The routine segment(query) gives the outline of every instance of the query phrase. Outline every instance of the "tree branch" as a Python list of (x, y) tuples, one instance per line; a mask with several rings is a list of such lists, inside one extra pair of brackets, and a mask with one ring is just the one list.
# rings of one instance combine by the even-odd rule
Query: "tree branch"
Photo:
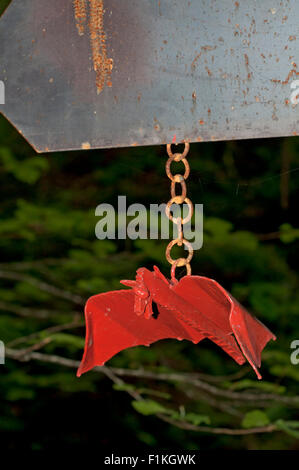
[(71, 329), (85, 326), (83, 325), (85, 324), (78, 320), (75, 320), (72, 322), (60, 325), (53, 326), (37, 332), (30, 334), (29, 335), (17, 338), (9, 342), (6, 346), (9, 348), (11, 348), (23, 343), (27, 342), (39, 337), (41, 334), (48, 333), (49, 335), (70, 329)]
[(15, 272), (0, 270), (0, 278), (7, 280), (11, 280), (25, 282), (30, 284), (36, 287), (41, 290), (46, 292), (54, 296), (68, 300), (76, 304), (80, 305), (84, 305), (85, 303), (84, 299), (80, 296), (72, 293), (68, 291), (57, 288), (57, 287), (42, 281), (40, 281), (31, 276), (19, 273), (20, 272)]
[[(159, 373), (148, 371), (141, 369), (133, 370), (135, 369), (115, 368), (116, 367), (109, 368), (106, 366), (98, 366), (92, 370), (103, 373), (107, 375), (111, 373), (119, 377), (132, 377), (162, 381), (188, 383), (197, 387), (210, 394), (217, 396), (235, 400), (252, 401), (256, 402), (257, 400), (266, 401), (274, 401), (290, 405), (299, 406), (299, 396), (284, 396), (273, 394), (241, 392), (234, 392), (216, 387), (193, 377), (192, 374), (176, 373)], [(78, 368), (81, 362), (59, 356), (33, 352), (25, 356), (22, 360), (37, 360), (54, 364), (57, 364), (72, 368)], [(7, 348), (6, 351), (6, 356), (14, 359), (18, 359), (18, 350)]]
[(235, 392), (228, 390), (221, 389), (196, 378), (196, 375), (189, 374), (167, 373), (159, 373), (147, 371), (141, 369), (135, 370), (117, 368), (113, 368), (114, 372), (119, 376), (136, 377), (162, 381), (180, 382), (192, 384), (210, 394), (223, 397), (234, 400), (257, 401), (255, 400), (276, 401), (287, 404), (299, 405), (299, 396), (289, 397), (273, 394), (241, 392)]
[(204, 426), (197, 426), (190, 423), (178, 421), (168, 417), (164, 415), (158, 417), (166, 422), (175, 426), (182, 429), (190, 431), (206, 433), (210, 434), (233, 435), (237, 436), (238, 435), (245, 435), (261, 433), (271, 433), (280, 430), (273, 424), (262, 427), (246, 429), (241, 429), (221, 428), (215, 427), (215, 428)]
[(21, 317), (28, 318), (48, 319), (55, 316), (59, 316), (68, 314), (76, 314), (79, 312), (71, 311), (72, 312), (66, 311), (60, 311), (51, 309), (36, 309), (28, 308), (6, 302), (0, 301), (0, 310), (13, 313)]
[[(160, 413), (155, 415), (160, 419), (179, 428), (190, 431), (213, 434), (232, 435), (245, 435), (261, 433), (268, 433), (280, 431), (274, 424), (262, 427), (246, 429), (235, 429), (215, 427), (197, 426), (186, 422), (173, 419), (166, 415)], [(104, 366), (94, 368), (94, 371), (104, 373), (113, 383), (120, 384), (124, 383), (119, 376), (126, 376), (144, 378), (154, 378), (160, 380), (181, 381), (190, 380), (190, 376), (186, 374), (157, 374), (141, 370), (130, 370), (118, 368), (109, 368)], [(17, 360), (28, 361), (33, 359), (77, 369), (80, 365), (80, 361), (73, 360), (54, 355), (50, 355), (29, 351), (20, 356), (20, 351), (8, 348), (6, 348), (6, 356)], [(127, 390), (128, 394), (138, 401), (143, 400), (142, 396), (137, 391), (131, 390)], [(276, 398), (284, 398), (274, 395), (267, 395)], [(219, 393), (223, 390), (217, 389)], [(247, 394), (237, 394), (243, 396)], [(257, 399), (258, 395), (253, 398)]]

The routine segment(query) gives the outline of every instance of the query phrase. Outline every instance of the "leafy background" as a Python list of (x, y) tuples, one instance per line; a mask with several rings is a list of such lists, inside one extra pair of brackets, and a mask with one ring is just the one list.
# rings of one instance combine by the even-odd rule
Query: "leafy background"
[[(166, 202), (169, 197), (169, 182), (164, 173), (165, 148), (152, 147), (99, 151), (72, 152), (37, 155), (2, 116), (0, 122), (0, 337), (10, 351), (5, 366), (1, 366), (0, 413), (1, 445), (13, 449), (83, 449), (102, 446), (117, 448), (137, 445), (143, 448), (224, 449), (299, 449), (299, 400), (295, 398), (298, 390), (299, 367), (290, 363), (290, 343), (299, 337), (298, 301), (299, 297), (297, 269), (299, 236), (297, 197), (299, 158), (299, 141), (295, 138), (259, 140), (191, 145), (190, 160), (192, 170), (187, 189), (193, 201), (204, 204), (204, 247), (193, 257), (193, 272), (217, 279), (264, 322), (279, 337), (263, 352), (262, 381), (257, 381), (253, 372), (246, 366), (240, 367), (219, 348), (206, 340), (196, 346), (186, 342), (164, 341), (147, 348), (139, 347), (121, 353), (108, 363), (116, 371), (139, 371), (139, 377), (113, 375), (112, 379), (99, 372), (91, 372), (77, 379), (71, 363), (54, 363), (31, 356), (32, 352), (77, 361), (81, 359), (84, 342), (83, 305), (89, 295), (120, 288), (119, 279), (133, 278), (137, 267), (157, 264), (166, 275), (170, 271), (164, 256), (166, 241), (136, 240), (96, 240), (94, 231), (97, 220), (93, 211), (102, 201), (116, 205), (118, 195), (126, 195), (128, 204), (136, 202), (145, 204)], [(210, 433), (216, 428), (246, 430), (265, 426), (269, 432), (232, 435)], [(9, 2), (0, 1), (1, 10)], [(171, 378), (174, 373), (181, 377), (176, 380)]]

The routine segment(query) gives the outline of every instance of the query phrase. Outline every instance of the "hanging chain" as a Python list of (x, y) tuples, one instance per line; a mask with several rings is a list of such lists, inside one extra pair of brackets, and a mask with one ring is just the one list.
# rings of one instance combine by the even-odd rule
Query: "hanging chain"
[[(171, 277), (173, 282), (176, 282), (175, 274), (176, 268), (179, 267), (186, 266), (187, 275), (191, 275), (191, 268), (190, 263), (193, 256), (193, 249), (191, 243), (184, 238), (183, 225), (190, 221), (192, 217), (194, 209), (191, 200), (187, 196), (187, 192), (186, 181), (189, 176), (190, 172), (189, 164), (186, 158), (188, 154), (190, 146), (189, 143), (185, 143), (185, 147), (183, 153), (172, 153), (171, 144), (167, 144), (167, 151), (169, 158), (166, 164), (166, 173), (171, 181), (171, 198), (167, 204), (165, 212), (169, 220), (170, 220), (177, 225), (178, 237), (169, 243), (166, 249), (166, 260), (172, 265), (171, 272)], [(188, 207), (188, 215), (182, 219), (181, 217), (174, 217), (171, 213), (171, 207), (174, 203), (180, 205), (186, 203)], [(171, 256), (171, 251), (174, 245), (182, 246), (183, 244), (188, 250), (188, 254), (187, 258), (181, 258), (174, 260)], [(173, 175), (171, 171), (171, 165), (173, 161), (178, 162), (182, 162), (184, 165), (185, 171), (184, 175), (178, 174)], [(181, 188), (181, 195), (176, 195), (176, 184), (180, 184)]]

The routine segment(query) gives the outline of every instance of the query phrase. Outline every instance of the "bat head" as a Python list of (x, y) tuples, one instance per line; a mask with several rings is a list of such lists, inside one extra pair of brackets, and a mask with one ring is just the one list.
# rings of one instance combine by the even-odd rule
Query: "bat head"
[(145, 268), (138, 268), (136, 275), (136, 281), (129, 280), (125, 280), (119, 281), (125, 286), (132, 287), (135, 295), (135, 300), (134, 309), (135, 313), (139, 316), (143, 314), (147, 320), (153, 316), (152, 300), (153, 301), (151, 293), (156, 286), (157, 280), (160, 279), (168, 285), (170, 284), (155, 265), (154, 267), (154, 271), (152, 272)]

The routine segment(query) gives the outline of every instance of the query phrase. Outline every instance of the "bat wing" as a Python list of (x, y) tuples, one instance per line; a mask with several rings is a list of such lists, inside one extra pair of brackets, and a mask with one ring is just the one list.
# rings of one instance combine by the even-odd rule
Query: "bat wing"
[(270, 339), (276, 340), (275, 335), (255, 317), (247, 311), (231, 296), (232, 306), (230, 316), (230, 322), (235, 336), (243, 353), (255, 371), (259, 379), (262, 378), (258, 370), (261, 365), (261, 353)]
[(91, 297), (87, 302), (85, 307), (86, 333), (85, 347), (82, 361), (78, 370), (77, 377), (96, 366), (102, 366), (108, 360), (116, 354), (124, 349), (141, 345), (148, 346), (156, 341), (169, 338), (173, 338), (181, 340), (186, 339), (197, 343), (204, 338), (203, 334), (180, 321), (173, 312), (163, 307), (158, 307), (159, 312), (157, 316), (146, 320), (143, 316), (137, 316), (134, 312), (134, 292), (130, 290), (121, 290), (101, 294)]
[[(215, 288), (214, 295), (218, 294), (217, 298), (213, 299), (211, 292), (213, 285), (208, 290), (205, 284), (201, 285), (201, 278), (197, 276), (186, 276), (177, 283), (171, 287), (157, 276), (153, 275), (148, 269), (141, 268), (142, 275), (146, 285), (149, 289), (153, 298), (158, 305), (163, 305), (169, 310), (173, 311), (178, 319), (193, 329), (198, 331), (217, 344), (230, 355), (235, 359), (238, 364), (243, 364), (245, 359), (234, 338), (232, 332), (228, 319), (228, 314), (229, 304), (227, 301), (227, 309), (225, 310), (223, 295), (221, 297)], [(202, 279), (208, 280), (206, 277)], [(217, 313), (218, 308), (219, 314)]]
[[(207, 336), (213, 341), (219, 345), (237, 361), (241, 360), (242, 352), (255, 371), (259, 379), (261, 378), (258, 368), (261, 364), (261, 353), (268, 341), (276, 338), (259, 320), (252, 315), (243, 307), (219, 284), (215, 281), (206, 277), (196, 276), (184, 276), (174, 288), (177, 293), (188, 300), (195, 308), (201, 309), (204, 315), (212, 319), (223, 332), (223, 336), (234, 334), (241, 349), (237, 346), (239, 353), (234, 350), (234, 355), (226, 348), (223, 347), (222, 338)], [(240, 363), (244, 363), (244, 359)]]
[(232, 333), (232, 331), (229, 320), (230, 304), (229, 300), (219, 288), (219, 284), (211, 279), (199, 276), (185, 276), (174, 286), (173, 290), (196, 308), (196, 309), (201, 311), (203, 315), (213, 321), (222, 332), (224, 336)]

